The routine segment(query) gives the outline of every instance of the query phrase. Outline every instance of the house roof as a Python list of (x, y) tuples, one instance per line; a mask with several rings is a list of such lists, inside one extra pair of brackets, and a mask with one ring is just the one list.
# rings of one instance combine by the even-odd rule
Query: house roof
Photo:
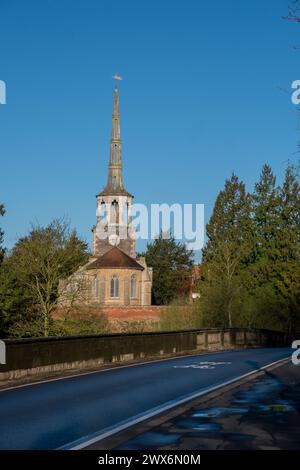
[(129, 256), (117, 247), (114, 247), (103, 255), (99, 257), (85, 268), (89, 270), (92, 269), (109, 268), (132, 269), (142, 270), (145, 268), (140, 264), (133, 258)]

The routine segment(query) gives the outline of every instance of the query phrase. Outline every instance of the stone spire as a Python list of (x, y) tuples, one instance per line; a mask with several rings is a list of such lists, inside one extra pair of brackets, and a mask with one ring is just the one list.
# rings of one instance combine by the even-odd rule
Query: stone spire
[(110, 148), (110, 152), (108, 172), (108, 179), (107, 184), (103, 191), (99, 195), (112, 194), (128, 194), (123, 185), (122, 168), (121, 148), (120, 127), (119, 100), (118, 89), (115, 85), (114, 92), (114, 102), (112, 120), (112, 128)]
[(113, 246), (117, 246), (125, 253), (130, 256), (135, 258), (135, 235), (131, 224), (132, 220), (132, 202), (133, 196), (125, 190), (123, 183), (122, 174), (121, 144), (120, 133), (120, 124), (119, 103), (118, 90), (115, 86), (114, 93), (114, 103), (112, 119), (112, 130), (108, 171), (108, 180), (104, 190), (97, 195), (97, 222), (93, 229), (93, 247), (95, 256), (101, 256)]

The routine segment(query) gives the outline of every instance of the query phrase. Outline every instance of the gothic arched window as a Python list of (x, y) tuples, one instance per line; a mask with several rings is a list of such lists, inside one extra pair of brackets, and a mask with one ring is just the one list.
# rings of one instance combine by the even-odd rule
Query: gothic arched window
[(111, 204), (111, 214), (110, 221), (113, 223), (119, 223), (119, 208), (118, 201), (114, 200)]
[(131, 276), (130, 287), (130, 294), (131, 298), (136, 298), (137, 296), (137, 279), (136, 274), (132, 274)]
[(110, 285), (110, 297), (113, 298), (118, 298), (119, 296), (119, 279), (117, 275), (113, 275), (111, 278)]
[(118, 137), (118, 122), (116, 119), (114, 122), (114, 139), (117, 139)]
[(123, 213), (123, 220), (125, 225), (129, 224), (128, 223), (128, 203), (126, 203), (124, 204)]
[(116, 164), (118, 159), (117, 157), (118, 157), (117, 149), (118, 150), (116, 143), (114, 146), (113, 162), (114, 163)]
[(102, 223), (105, 222), (106, 214), (106, 206), (104, 201), (101, 202), (100, 211), (100, 219)]

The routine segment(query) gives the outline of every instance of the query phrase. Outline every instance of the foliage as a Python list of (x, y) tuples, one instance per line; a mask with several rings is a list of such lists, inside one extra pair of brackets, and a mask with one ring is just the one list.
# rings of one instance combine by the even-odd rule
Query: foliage
[(199, 305), (204, 326), (238, 326), (276, 328), (291, 332), (300, 327), (300, 194), (299, 173), (297, 167), (288, 164), (282, 186), (277, 186), (275, 177), (269, 165), (264, 165), (259, 180), (255, 185), (253, 195), (246, 194), (244, 183), (239, 183), (234, 174), (230, 180), (226, 181), (224, 190), (218, 195), (212, 216), (207, 226), (208, 242), (203, 251), (203, 263), (201, 269), (202, 276), (199, 284), (200, 300)]
[[(4, 251), (3, 244), (3, 240), (4, 234), (3, 229), (2, 231), (0, 226), (0, 266), (3, 260), (5, 249)], [(2, 204), (0, 204), (0, 216), (4, 216), (5, 212), (4, 205)]]
[[(217, 196), (212, 215), (207, 225), (207, 242), (202, 254), (201, 278), (196, 285), (201, 297), (191, 307), (187, 302), (193, 265), (193, 256), (183, 243), (177, 242), (173, 236), (166, 238), (161, 234), (152, 244), (148, 244), (145, 256), (148, 266), (153, 267), (153, 296), (155, 304), (168, 305), (158, 321), (108, 322), (106, 318), (86, 314), (81, 318), (68, 315), (67, 308), (64, 318), (53, 318), (57, 305), (58, 294), (74, 298), (70, 305), (71, 311), (85, 294), (80, 281), (82, 276), (80, 268), (88, 259), (87, 246), (64, 221), (54, 221), (46, 227), (33, 227), (28, 236), (20, 239), (10, 253), (5, 253), (1, 245), (0, 286), (0, 335), (15, 336), (66, 335), (101, 333), (110, 331), (127, 332), (140, 332), (152, 330), (172, 330), (203, 327), (240, 327), (281, 329), (289, 333), (300, 330), (300, 192), (299, 167), (288, 163), (282, 184), (278, 185), (270, 166), (265, 164), (251, 195), (247, 192), (244, 184), (234, 173)], [(64, 289), (73, 275), (72, 291)], [(0, 246), (3, 241), (3, 232), (0, 230)], [(0, 214), (4, 215), (4, 207), (0, 205)]]
[(191, 276), (191, 271), (193, 264), (193, 255), (191, 251), (187, 249), (184, 243), (177, 242), (173, 236), (168, 234), (169, 238), (165, 238), (162, 232), (153, 243), (147, 245), (147, 250), (144, 255), (146, 259), (147, 265), (153, 268), (153, 300), (155, 304), (162, 305), (168, 304), (174, 299), (179, 296), (186, 296), (190, 288)]
[(237, 176), (233, 174), (230, 179), (226, 180), (224, 189), (218, 195), (211, 218), (207, 226), (208, 241), (203, 251), (202, 278), (204, 282), (200, 283), (200, 287), (203, 321), (204, 325), (220, 327), (227, 326), (233, 326), (235, 316), (237, 316), (240, 309), (240, 300), (243, 287), (243, 273), (250, 261), (253, 244), (253, 228), (250, 216), (251, 210), (250, 196), (246, 191), (244, 183), (239, 181)]
[[(108, 322), (105, 315), (95, 316), (88, 315), (83, 319), (78, 318), (50, 319), (49, 326), (49, 336), (73, 336), (108, 333)], [(18, 322), (13, 323), (9, 330), (10, 337), (39, 337), (44, 335), (44, 324), (42, 316), (38, 316), (31, 319), (16, 321)]]
[(158, 327), (159, 331), (171, 331), (189, 329), (200, 328), (202, 325), (202, 320), (198, 310), (195, 308), (196, 304), (192, 305), (190, 304), (182, 305), (182, 302), (174, 301), (170, 305), (165, 308), (160, 315)]
[[(68, 223), (63, 220), (55, 220), (46, 227), (32, 227), (29, 235), (19, 240), (5, 261), (5, 269), (10, 271), (6, 287), (3, 304), (9, 316), (21, 303), (22, 307), (18, 313), (23, 317), (19, 320), (25, 324), (27, 320), (33, 322), (32, 315), (39, 325), (40, 320), (34, 317), (41, 315), (43, 326), (42, 332), (44, 336), (48, 336), (50, 332), (51, 315), (57, 304), (59, 282), (72, 274), (78, 267), (88, 260), (87, 244), (78, 238), (75, 231), (70, 230)], [(27, 299), (30, 304), (28, 310), (24, 311), (27, 306)]]
[(143, 333), (157, 330), (157, 321), (153, 319), (149, 318), (150, 319), (139, 319), (133, 320), (135, 319), (122, 320), (118, 319), (110, 320), (108, 328), (111, 333)]
[(203, 250), (203, 262), (208, 261), (214, 257), (216, 253), (220, 251), (220, 245), (229, 243), (233, 246), (241, 246), (240, 250), (246, 251), (240, 255), (244, 259), (240, 260), (246, 263), (246, 259), (249, 254), (249, 247), (252, 237), (252, 225), (250, 217), (251, 207), (250, 200), (250, 196), (246, 191), (244, 183), (239, 181), (237, 176), (232, 174), (231, 178), (225, 181), (224, 189), (218, 194), (215, 204), (212, 215), (206, 228), (207, 236), (208, 240)]
[(0, 268), (0, 337), (5, 336), (10, 327), (16, 322), (31, 316), (36, 309), (35, 308), (34, 301), (28, 288), (21, 283), (13, 269), (10, 262), (10, 258), (6, 258)]

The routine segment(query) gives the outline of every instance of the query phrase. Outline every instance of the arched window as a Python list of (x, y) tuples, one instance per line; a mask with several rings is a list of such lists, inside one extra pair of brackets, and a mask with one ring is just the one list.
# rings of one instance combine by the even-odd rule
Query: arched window
[(94, 281), (94, 290), (95, 298), (98, 298), (99, 296), (99, 280), (97, 276)]
[(130, 289), (130, 294), (131, 298), (136, 298), (137, 296), (137, 281), (136, 274), (132, 274), (131, 276)]
[(118, 149), (116, 143), (114, 146), (113, 162), (115, 165), (118, 161)]
[(100, 213), (100, 219), (102, 223), (104, 223), (106, 218), (106, 206), (104, 201), (101, 202)]
[(117, 139), (118, 137), (118, 120), (115, 120), (114, 123), (114, 139)]
[(118, 203), (115, 199), (111, 204), (111, 215), (110, 219), (111, 223), (119, 223), (119, 208)]
[(113, 298), (118, 298), (119, 296), (119, 279), (117, 275), (113, 275), (110, 282), (110, 297)]
[(123, 221), (126, 226), (128, 223), (128, 203), (126, 203), (124, 204), (123, 213)]

